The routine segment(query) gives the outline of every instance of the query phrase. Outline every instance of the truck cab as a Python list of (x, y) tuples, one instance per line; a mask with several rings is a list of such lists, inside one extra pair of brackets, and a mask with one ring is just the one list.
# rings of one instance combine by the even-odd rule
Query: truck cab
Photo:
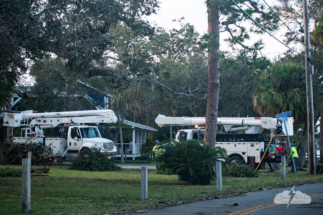
[(68, 149), (67, 153), (78, 153), (80, 154), (92, 149), (93, 148), (101, 151), (99, 152), (107, 154), (110, 156), (115, 157), (117, 150), (112, 140), (107, 139), (102, 137), (99, 130), (96, 126), (90, 126), (85, 125), (81, 126), (70, 126), (68, 130), (67, 139)]
[[(112, 157), (115, 157), (117, 151), (113, 141), (102, 137), (97, 127), (95, 126), (84, 125), (84, 123), (117, 123), (117, 118), (113, 110), (107, 109), (103, 110), (68, 111), (60, 112), (51, 112), (39, 113), (36, 111), (31, 110), (23, 111), (8, 111), (3, 113), (3, 126), (14, 128), (22, 127), (21, 137), (13, 137), (13, 142), (22, 143), (41, 143), (52, 149), (52, 155), (62, 156), (74, 154), (70, 157), (74, 157), (83, 153), (88, 152), (94, 148), (102, 153), (108, 154)], [(59, 127), (59, 135), (46, 136), (43, 129)]]

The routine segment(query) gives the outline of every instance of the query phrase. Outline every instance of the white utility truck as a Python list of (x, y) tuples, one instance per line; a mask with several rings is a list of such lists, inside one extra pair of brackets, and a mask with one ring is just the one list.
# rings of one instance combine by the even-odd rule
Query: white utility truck
[[(72, 111), (62, 112), (56, 112), (38, 113), (35, 111), (30, 110), (28, 111), (17, 112), (11, 111), (7, 111), (3, 113), (3, 125), (12, 128), (22, 127), (20, 137), (12, 137), (13, 142), (20, 143), (25, 143), (32, 142), (36, 143), (40, 142), (47, 146), (51, 146), (53, 155), (74, 157), (77, 155), (83, 155), (89, 152), (93, 148), (101, 151), (99, 152), (105, 153), (112, 157), (115, 157), (117, 151), (113, 141), (102, 137), (97, 127), (95, 126), (83, 125), (86, 123), (114, 123), (118, 121), (113, 110)], [(60, 126), (59, 128), (60, 136), (50, 137), (44, 135), (43, 129), (58, 127), (56, 126)]]
[[(281, 152), (276, 150), (276, 138), (284, 137), (288, 135), (293, 136), (293, 118), (289, 116), (285, 127), (279, 119), (267, 117), (250, 117), (246, 118), (234, 117), (218, 117), (217, 125), (223, 125), (224, 131), (217, 131), (216, 140), (216, 145), (225, 148), (229, 157), (231, 162), (244, 163), (255, 165), (259, 163), (265, 149), (269, 143), (262, 135), (262, 130), (265, 129), (270, 131), (271, 135), (275, 138), (270, 144), (269, 149), (266, 153), (263, 163), (268, 162), (271, 168), (273, 168), (271, 164), (275, 162), (280, 162)], [(160, 127), (169, 126), (188, 126), (195, 125), (195, 129), (182, 129), (177, 132), (175, 139), (178, 142), (194, 139), (203, 141), (204, 135), (204, 128), (198, 127), (205, 125), (205, 117), (167, 117), (163, 115), (158, 115), (155, 121)]]

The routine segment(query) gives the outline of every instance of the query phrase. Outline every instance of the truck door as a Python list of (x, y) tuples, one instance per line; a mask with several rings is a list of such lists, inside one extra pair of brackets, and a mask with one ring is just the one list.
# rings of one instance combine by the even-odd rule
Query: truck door
[(68, 146), (69, 150), (79, 150), (81, 148), (82, 144), (83, 140), (82, 142), (82, 137), (80, 131), (78, 127), (70, 127), (70, 134), (68, 140)]

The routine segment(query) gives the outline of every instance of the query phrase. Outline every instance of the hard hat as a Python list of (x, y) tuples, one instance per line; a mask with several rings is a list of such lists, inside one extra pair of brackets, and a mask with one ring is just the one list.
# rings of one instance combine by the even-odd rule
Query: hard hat
[(159, 142), (159, 140), (156, 140), (155, 143)]
[(291, 146), (294, 146), (293, 142), (292, 144), (291, 142)]

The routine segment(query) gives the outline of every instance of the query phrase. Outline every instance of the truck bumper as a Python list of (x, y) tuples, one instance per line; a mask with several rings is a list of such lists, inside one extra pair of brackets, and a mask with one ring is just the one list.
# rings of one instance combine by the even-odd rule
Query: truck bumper
[(109, 159), (113, 159), (113, 161), (116, 157), (116, 152), (100, 152), (103, 154), (107, 155)]

